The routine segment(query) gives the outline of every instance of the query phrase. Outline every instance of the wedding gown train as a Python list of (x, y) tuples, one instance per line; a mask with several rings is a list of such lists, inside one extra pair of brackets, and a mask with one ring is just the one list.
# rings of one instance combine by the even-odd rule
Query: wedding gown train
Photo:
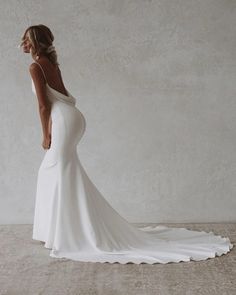
[[(45, 242), (44, 247), (50, 249), (50, 257), (65, 258), (78, 261), (95, 262), (117, 262), (124, 264), (129, 262), (137, 264), (144, 263), (150, 264), (176, 262), (195, 260), (195, 261), (204, 260), (225, 254), (234, 246), (227, 237), (224, 238), (211, 232), (195, 231), (184, 228), (174, 228), (160, 225), (156, 226), (137, 226), (128, 222), (109, 204), (89, 178), (80, 161), (77, 151), (77, 146), (86, 129), (86, 122), (84, 116), (76, 106), (76, 100), (67, 89), (68, 95), (64, 95), (48, 85), (42, 66), (37, 62), (45, 76), (48, 99), (52, 102), (51, 116), (52, 120), (52, 134), (51, 147), (46, 152), (38, 171), (35, 207), (32, 239)], [(32, 90), (36, 96), (36, 92), (32, 79)]]

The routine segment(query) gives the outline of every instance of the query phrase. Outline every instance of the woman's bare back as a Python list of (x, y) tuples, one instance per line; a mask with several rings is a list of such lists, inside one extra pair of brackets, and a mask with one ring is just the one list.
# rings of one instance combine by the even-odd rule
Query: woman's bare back
[(53, 88), (57, 91), (65, 95), (67, 95), (67, 92), (65, 87), (63, 81), (60, 69), (58, 65), (56, 65), (52, 64), (50, 60), (48, 58), (44, 57), (40, 57), (37, 61), (42, 67), (46, 76), (48, 85), (52, 88)]

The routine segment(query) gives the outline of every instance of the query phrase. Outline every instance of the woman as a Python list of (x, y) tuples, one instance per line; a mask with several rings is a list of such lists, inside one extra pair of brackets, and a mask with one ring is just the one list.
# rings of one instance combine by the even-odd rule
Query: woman
[(21, 44), (25, 53), (30, 53), (34, 61), (29, 68), (32, 79), (32, 89), (37, 97), (39, 106), (39, 113), (42, 125), (43, 137), (42, 145), (46, 152), (38, 172), (36, 199), (32, 239), (45, 242), (44, 246), (50, 250), (50, 257), (65, 258), (81, 261), (120, 263), (164, 263), (197, 260), (203, 260), (228, 253), (233, 246), (228, 238), (224, 238), (213, 234), (213, 232), (194, 231), (183, 228), (172, 228), (164, 226), (147, 227), (138, 227), (129, 223), (112, 208), (89, 178), (80, 162), (77, 152), (77, 146), (85, 132), (86, 124), (85, 118), (75, 105), (76, 100), (65, 87), (62, 78), (55, 49), (53, 45), (54, 37), (50, 29), (42, 24), (28, 27), (23, 35)]

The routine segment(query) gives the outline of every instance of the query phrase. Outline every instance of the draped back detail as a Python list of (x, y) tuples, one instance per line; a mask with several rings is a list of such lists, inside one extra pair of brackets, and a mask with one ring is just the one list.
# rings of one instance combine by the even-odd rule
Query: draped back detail
[[(46, 82), (47, 92), (48, 97), (51, 102), (53, 102), (56, 100), (75, 106), (76, 102), (76, 100), (66, 88), (66, 91), (68, 95), (66, 95), (60, 92), (53, 88), (48, 84), (46, 76), (44, 71), (40, 63), (39, 63), (35, 61), (35, 63), (39, 65), (44, 76)], [(36, 95), (36, 91), (34, 83), (32, 79), (31, 78), (32, 82), (32, 90)]]

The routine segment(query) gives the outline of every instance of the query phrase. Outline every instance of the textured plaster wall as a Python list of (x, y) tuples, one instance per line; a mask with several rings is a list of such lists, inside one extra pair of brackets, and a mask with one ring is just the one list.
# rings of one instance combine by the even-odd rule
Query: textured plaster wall
[(236, 69), (236, 1), (231, 0), (157, 0), (57, 1), (2, 1), (0, 13), (1, 25), (0, 33), (1, 51), (0, 84), (1, 148), (0, 152), (1, 168), (0, 223), (33, 223), (37, 172), (45, 152), (41, 146), (42, 136), (36, 98), (31, 91), (31, 83), (28, 67), (32, 61), (31, 56), (16, 48), (22, 34), (28, 25), (43, 23), (50, 27), (55, 36), (55, 44), (65, 85), (77, 99), (76, 105), (85, 115), (87, 122), (86, 132), (78, 147), (81, 162), (94, 183), (114, 208), (130, 222), (236, 222), (236, 83), (235, 79)]

